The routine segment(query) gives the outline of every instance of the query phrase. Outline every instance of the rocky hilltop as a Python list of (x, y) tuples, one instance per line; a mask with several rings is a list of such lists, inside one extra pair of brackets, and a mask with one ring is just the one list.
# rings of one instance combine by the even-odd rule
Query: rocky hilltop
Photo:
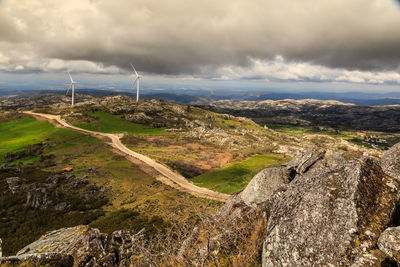
[[(287, 164), (265, 169), (256, 175), (243, 191), (233, 195), (223, 207), (212, 216), (202, 220), (195, 226), (182, 244), (174, 249), (175, 253), (164, 256), (163, 261), (164, 265), (201, 266), (219, 265), (252, 266), (396, 266), (400, 261), (400, 215), (399, 211), (400, 187), (398, 162), (400, 161), (400, 143), (385, 154), (381, 160), (352, 153), (327, 153), (323, 150), (310, 148), (304, 151)], [(50, 232), (18, 252), (16, 256), (0, 259), (2, 266), (15, 266), (24, 264), (62, 266), (155, 266), (161, 263), (152, 258), (152, 253), (145, 252), (142, 240), (146, 240), (144, 230), (137, 234), (132, 234), (125, 231), (117, 231), (110, 235), (101, 234), (97, 229), (90, 229), (84, 225)]]
[(211, 102), (209, 105), (202, 105), (199, 107), (218, 112), (244, 116), (250, 118), (259, 123), (264, 124), (285, 124), (303, 126), (327, 126), (336, 128), (341, 127), (351, 129), (366, 130), (387, 131), (398, 132), (400, 129), (400, 105), (364, 106), (359, 106), (354, 104), (331, 100), (301, 99), (303, 100), (286, 99), (281, 100), (269, 100), (255, 101), (233, 100), (220, 100)]

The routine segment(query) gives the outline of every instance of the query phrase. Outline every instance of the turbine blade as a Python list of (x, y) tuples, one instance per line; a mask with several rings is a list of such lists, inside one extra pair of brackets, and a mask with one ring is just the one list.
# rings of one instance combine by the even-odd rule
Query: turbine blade
[(139, 76), (136, 70), (132, 64), (131, 62), (130, 64), (134, 71), (137, 77), (138, 76)]
[(70, 76), (71, 83), (74, 83), (73, 79), (72, 78), (72, 77), (68, 71), (69, 78)]

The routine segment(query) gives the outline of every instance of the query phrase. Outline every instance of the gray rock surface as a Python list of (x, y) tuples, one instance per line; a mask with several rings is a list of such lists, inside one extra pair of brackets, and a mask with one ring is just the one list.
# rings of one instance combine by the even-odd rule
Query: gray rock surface
[(36, 184), (31, 184), (27, 193), (27, 198), (26, 205), (33, 208), (38, 209), (46, 209), (53, 204), (53, 197), (51, 196), (54, 192), (55, 186), (54, 184), (38, 184), (34, 183)]
[(285, 184), (287, 184), (294, 178), (296, 174), (301, 174), (307, 171), (308, 169), (325, 155), (325, 150), (321, 149), (310, 148), (296, 156), (293, 160), (288, 163), (281, 166), (267, 168), (258, 173), (250, 182), (240, 195), (242, 199), (247, 205), (251, 205), (253, 206), (269, 199), (276, 189)]
[(395, 227), (387, 228), (380, 236), (378, 240), (378, 245), (379, 249), (388, 255), (393, 258), (398, 262), (400, 262), (400, 225), (399, 227)]
[(0, 261), (15, 261), (22, 263), (33, 259), (37, 259), (46, 255), (45, 259), (40, 260), (42, 265), (49, 264), (52, 266), (60, 266), (58, 265), (51, 265), (55, 257), (64, 256), (72, 257), (72, 265), (71, 258), (62, 257), (62, 260), (69, 259), (68, 264), (63, 266), (130, 266), (132, 255), (140, 254), (135, 249), (135, 243), (140, 239), (144, 238), (143, 232), (132, 236), (128, 231), (121, 230), (113, 232), (110, 236), (102, 233), (97, 229), (90, 228), (87, 226), (82, 225), (77, 227), (64, 228), (47, 233), (38, 240), (25, 247), (18, 252), (15, 257), (3, 258)]
[(305, 173), (297, 176), (288, 186), (286, 191), (280, 192), (274, 199), (269, 216), (266, 236), (264, 242), (262, 257), (263, 266), (301, 266), (322, 265), (343, 266), (350, 265), (358, 255), (365, 251), (372, 249), (376, 244), (377, 238), (389, 222), (399, 196), (399, 184), (396, 180), (384, 174), (377, 161), (368, 158), (354, 159), (349, 159), (339, 154), (335, 154), (317, 162)]
[(269, 199), (275, 190), (282, 185), (290, 182), (290, 175), (291, 171), (284, 166), (278, 166), (265, 169), (258, 173), (250, 182), (240, 195), (240, 196), (245, 203), (250, 206), (253, 206)]
[(400, 143), (398, 143), (392, 147), (387, 151), (384, 154), (381, 161), (381, 165), (384, 172), (393, 177), (400, 180)]

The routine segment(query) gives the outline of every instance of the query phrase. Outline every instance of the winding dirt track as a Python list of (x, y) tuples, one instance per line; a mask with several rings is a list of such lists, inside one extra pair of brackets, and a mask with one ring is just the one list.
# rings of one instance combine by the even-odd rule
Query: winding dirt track
[[(158, 180), (179, 190), (200, 197), (221, 201), (225, 202), (230, 195), (217, 192), (197, 186), (189, 182), (186, 178), (163, 165), (146, 156), (131, 150), (122, 143), (120, 139), (124, 134), (116, 134), (104, 133), (87, 130), (70, 125), (59, 116), (50, 114), (36, 113), (28, 111), (23, 113), (48, 120), (54, 120), (61, 124), (62, 127), (90, 135), (100, 139), (107, 143), (120, 152), (129, 160), (135, 163), (139, 160), (149, 166), (157, 172), (157, 175), (151, 174), (153, 176)], [(131, 158), (137, 159), (135, 161)]]

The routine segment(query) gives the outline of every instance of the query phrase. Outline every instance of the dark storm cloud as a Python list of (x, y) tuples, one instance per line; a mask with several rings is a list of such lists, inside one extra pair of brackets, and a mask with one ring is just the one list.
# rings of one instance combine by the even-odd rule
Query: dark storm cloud
[(221, 0), (217, 1), (205, 0), (201, 1), (179, 0), (160, 1), (156, 0), (139, 1), (117, 0), (112, 1), (92, 0), (55, 1), (51, 0), (5, 0), (0, 2), (0, 64), (20, 64), (29, 69), (29, 62), (36, 67), (52, 68), (44, 61), (55, 59), (89, 61), (99, 63), (105, 66), (116, 66), (126, 69), (130, 61), (143, 71), (161, 74), (209, 74), (224, 66), (250, 66), (254, 60), (273, 60), (278, 54), (290, 62), (307, 62), (334, 68), (342, 68), (350, 70), (395, 70), (399, 67), (400, 57), (400, 13), (396, 1), (386, 0), (304, 0), (300, 1), (286, 0)]

